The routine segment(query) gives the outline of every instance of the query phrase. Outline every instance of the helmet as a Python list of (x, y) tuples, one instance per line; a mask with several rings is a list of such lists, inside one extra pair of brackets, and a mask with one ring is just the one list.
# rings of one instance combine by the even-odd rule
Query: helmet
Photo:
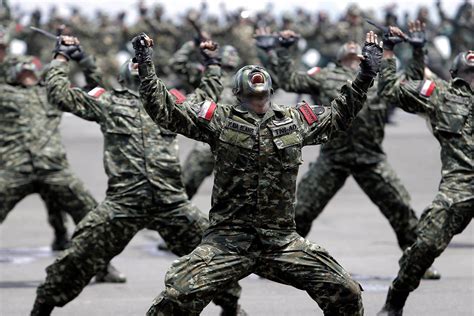
[(118, 78), (118, 82), (123, 86), (129, 89), (134, 91), (138, 91), (140, 83), (139, 77), (138, 74), (138, 69), (133, 67), (135, 65), (133, 64), (132, 59), (128, 59), (120, 68)]
[(457, 78), (460, 74), (465, 73), (469, 71), (474, 71), (474, 51), (470, 50), (469, 51), (460, 53), (454, 58), (450, 71), (452, 78)]
[(37, 57), (29, 56), (22, 56), (17, 59), (15, 63), (11, 68), (10, 72), (11, 76), (10, 77), (13, 82), (19, 84), (19, 79), (21, 74), (28, 71), (34, 74), (38, 80), (41, 78), (41, 73), (42, 65), (40, 61)]
[(234, 69), (238, 67), (240, 65), (241, 61), (240, 57), (238, 53), (237, 49), (230, 45), (226, 45), (221, 48), (220, 53), (221, 62), (222, 66)]
[(362, 49), (360, 45), (352, 41), (346, 43), (340, 47), (337, 53), (337, 61), (339, 62), (343, 59), (349, 55), (361, 55), (362, 53)]
[(248, 65), (241, 68), (234, 76), (233, 83), (233, 87), (232, 91), (235, 96), (240, 99), (241, 96), (250, 96), (269, 95), (273, 93), (271, 76), (263, 67), (255, 65)]

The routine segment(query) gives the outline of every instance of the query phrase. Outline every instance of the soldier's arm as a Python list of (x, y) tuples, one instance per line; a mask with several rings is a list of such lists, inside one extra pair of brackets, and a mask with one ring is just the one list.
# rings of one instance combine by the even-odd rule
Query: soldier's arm
[(103, 116), (102, 105), (96, 100), (105, 90), (99, 87), (95, 88), (88, 93), (78, 88), (72, 88), (68, 78), (69, 70), (69, 65), (67, 62), (54, 59), (51, 63), (50, 67), (46, 75), (46, 83), (49, 102), (58, 107), (61, 111), (70, 112), (84, 119), (92, 121), (100, 122)]
[(184, 43), (182, 47), (176, 51), (170, 61), (170, 67), (175, 73), (180, 74), (186, 76), (188, 83), (193, 84), (192, 77), (197, 75), (201, 71), (198, 67), (203, 66), (196, 62), (190, 62), (190, 57), (197, 49), (196, 45), (194, 41), (189, 41)]

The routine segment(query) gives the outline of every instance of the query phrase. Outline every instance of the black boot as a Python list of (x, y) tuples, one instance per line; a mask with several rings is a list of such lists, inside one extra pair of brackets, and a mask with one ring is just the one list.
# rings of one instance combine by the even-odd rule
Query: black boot
[(222, 309), (220, 316), (248, 316), (248, 314), (243, 310), (239, 304), (234, 305), (236, 306), (222, 306), (221, 305)]
[(70, 241), (66, 232), (65, 234), (55, 235), (55, 239), (54, 239), (52, 244), (51, 247), (53, 251), (62, 251), (66, 249), (70, 246)]
[(400, 291), (394, 290), (391, 286), (387, 295), (386, 302), (384, 306), (381, 311), (377, 313), (377, 316), (403, 316), (403, 308), (407, 299), (409, 292), (405, 291)]
[(97, 283), (125, 283), (126, 281), (126, 276), (109, 263), (109, 265), (102, 271), (100, 271), (96, 274), (95, 279)]
[(30, 314), (30, 316), (50, 316), (55, 306), (45, 303), (43, 300), (36, 298), (33, 308)]

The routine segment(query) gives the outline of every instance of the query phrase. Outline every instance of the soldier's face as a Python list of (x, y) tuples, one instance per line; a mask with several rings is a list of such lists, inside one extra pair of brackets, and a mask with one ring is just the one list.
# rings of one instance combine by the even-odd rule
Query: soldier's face
[(18, 82), (22, 85), (26, 87), (36, 86), (35, 85), (39, 82), (38, 78), (34, 72), (29, 70), (23, 70), (18, 76)]
[(355, 54), (349, 54), (344, 57), (340, 62), (343, 66), (352, 70), (355, 71), (359, 68), (360, 62), (360, 58), (357, 54), (353, 53)]

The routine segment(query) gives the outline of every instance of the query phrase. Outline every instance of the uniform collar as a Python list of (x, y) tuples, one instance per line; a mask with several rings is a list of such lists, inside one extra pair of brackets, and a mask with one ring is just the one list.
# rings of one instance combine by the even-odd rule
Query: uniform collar
[(463, 90), (464, 91), (469, 92), (472, 94), (473, 91), (469, 83), (468, 83), (464, 80), (460, 78), (456, 78), (452, 79), (451, 85), (457, 88), (459, 88)]

